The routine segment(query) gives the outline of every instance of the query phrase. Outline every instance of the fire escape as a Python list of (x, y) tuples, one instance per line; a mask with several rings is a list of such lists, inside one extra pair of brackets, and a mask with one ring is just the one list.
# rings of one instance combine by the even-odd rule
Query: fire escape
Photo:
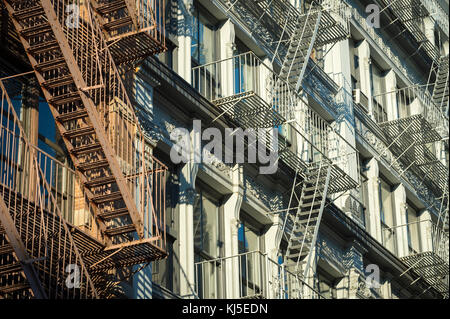
[[(75, 168), (76, 187), (82, 190), (85, 211), (93, 216), (90, 230), (85, 232), (67, 223), (58, 210), (58, 204), (52, 197), (51, 176), (44, 174), (36, 149), (26, 140), (5, 88), (2, 84), (3, 119), (1, 141), (4, 148), (2, 154), (3, 173), (8, 179), (2, 178), (1, 219), (2, 228), (0, 254), (1, 292), (11, 297), (65, 298), (109, 296), (108, 289), (117, 284), (110, 282), (119, 269), (151, 262), (165, 257), (164, 180), (166, 167), (152, 156), (124, 87), (117, 65), (139, 61), (149, 55), (164, 51), (164, 1), (102, 1), (36, 0), (26, 1), (4, 0), (5, 5), (55, 120), (56, 126)], [(67, 273), (66, 265), (77, 264), (82, 275), (81, 288), (69, 289), (65, 284)], [(26, 181), (22, 166), (14, 166), (14, 156), (18, 158), (27, 157), (28, 173), (32, 177), (28, 195), (19, 189)], [(31, 287), (22, 295), (14, 292), (22, 287)]]
[[(285, 248), (285, 268), (293, 272), (297, 279), (296, 297), (305, 297), (301, 282), (308, 277), (311, 269), (315, 272), (310, 253), (315, 246), (321, 219), (324, 209), (327, 196), (355, 188), (358, 183), (357, 178), (351, 176), (349, 168), (351, 162), (357, 163), (358, 152), (324, 119), (318, 114), (302, 99), (300, 92), (312, 51), (327, 44), (332, 44), (348, 37), (349, 29), (345, 6), (341, 2), (324, 1), (320, 4), (315, 2), (309, 3), (301, 10), (294, 7), (287, 1), (238, 1), (214, 1), (233, 20), (245, 26), (263, 45), (269, 56), (281, 66), (279, 74), (275, 72), (251, 52), (196, 67), (192, 71), (192, 81), (195, 88), (221, 111), (221, 116), (226, 114), (238, 127), (254, 129), (275, 127), (288, 130), (297, 136), (302, 145), (295, 149), (288, 143), (285, 137), (279, 137), (277, 148), (281, 165), (285, 165), (295, 178), (291, 189), (289, 202), (280, 214), (284, 222), (277, 237), (281, 252), (282, 239), (288, 244)], [(260, 77), (266, 85), (264, 90), (260, 84)], [(270, 141), (263, 142), (274, 148)]]
[(389, 144), (385, 149), (394, 155), (391, 165), (401, 166), (401, 176), (408, 172), (418, 176), (421, 184), (425, 185), (431, 190), (435, 197), (434, 209), (438, 215), (436, 225), (432, 232), (432, 250), (419, 253), (413, 253), (400, 259), (409, 267), (405, 273), (410, 271), (416, 274), (418, 279), (422, 278), (445, 298), (448, 298), (448, 264), (448, 160), (441, 159), (434, 148), (440, 142), (448, 152), (448, 117), (445, 113), (448, 108), (448, 57), (439, 57), (439, 50), (427, 38), (419, 26), (421, 20), (430, 15), (420, 1), (410, 0), (400, 1), (384, 6), (393, 15), (398, 18), (393, 22), (402, 24), (402, 32), (409, 32), (420, 44), (417, 51), (423, 50), (432, 61), (430, 72), (433, 72), (433, 65), (437, 66), (436, 79), (432, 93), (424, 86), (415, 85), (399, 89), (376, 96), (369, 103), (387, 102), (389, 100), (407, 113), (402, 115), (399, 119), (379, 123)]

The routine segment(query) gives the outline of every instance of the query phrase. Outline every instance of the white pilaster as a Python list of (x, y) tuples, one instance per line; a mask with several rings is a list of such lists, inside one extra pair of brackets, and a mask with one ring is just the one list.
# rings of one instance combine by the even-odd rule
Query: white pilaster
[(368, 99), (369, 103), (369, 114), (373, 115), (372, 103), (369, 101), (372, 101), (371, 81), (370, 74), (370, 48), (368, 43), (365, 39), (357, 48), (357, 52), (359, 60), (360, 82), (360, 86), (361, 90)]
[[(350, 49), (349, 40), (344, 40), (333, 45), (330, 51), (325, 58), (325, 72), (332, 75), (332, 77), (341, 88), (340, 94), (338, 95), (337, 102), (338, 113), (340, 114), (335, 123), (335, 129), (339, 134), (330, 132), (328, 149), (335, 150), (336, 154), (329, 154), (329, 156), (336, 157), (340, 168), (356, 181), (359, 177), (357, 156), (355, 150), (356, 142), (353, 109), (352, 84), (351, 78)], [(339, 208), (343, 209), (348, 201), (349, 195), (343, 195), (334, 202)]]
[(399, 117), (397, 105), (397, 99), (395, 91), (396, 90), (397, 82), (396, 76), (394, 71), (390, 70), (385, 76), (385, 80), (386, 92), (391, 92), (387, 94), (386, 95), (386, 100), (388, 121), (396, 120)]
[[(239, 165), (235, 165), (232, 172), (233, 192), (224, 203), (224, 241), (225, 257), (235, 256), (239, 253), (238, 246), (238, 229), (240, 221), (240, 212), (243, 196), (243, 188), (242, 184), (243, 176), (243, 167)], [(236, 258), (227, 259), (225, 264), (226, 272), (226, 281), (224, 284), (226, 288), (226, 298), (239, 298), (239, 260)]]
[(419, 221), (418, 226), (420, 242), (421, 252), (426, 252), (431, 251), (433, 250), (432, 229), (432, 224), (431, 215), (430, 211), (426, 210), (422, 210), (419, 214)]
[(397, 253), (398, 257), (402, 257), (407, 256), (409, 252), (408, 241), (408, 236), (406, 222), (407, 224), (406, 213), (407, 206), (406, 203), (406, 194), (405, 187), (401, 184), (396, 187), (393, 193), (394, 197), (394, 206), (395, 222), (395, 226), (400, 226), (395, 228), (394, 228), (397, 245)]
[(369, 233), (375, 238), (382, 243), (381, 229), (380, 210), (379, 186), (380, 182), (379, 175), (379, 170), (378, 163), (375, 159), (371, 159), (368, 165), (369, 169), (367, 173), (368, 181), (368, 193), (372, 195), (368, 197), (369, 214), (369, 218), (368, 223)]
[(195, 298), (195, 290), (194, 247), (194, 242), (193, 211), (193, 207), (195, 192), (195, 181), (198, 170), (198, 164), (191, 161), (183, 166), (180, 170), (180, 190), (179, 223), (179, 252), (180, 274), (180, 295), (185, 298)]
[(178, 0), (178, 47), (174, 49), (173, 54), (173, 60), (174, 70), (184, 79), (189, 83), (191, 83), (191, 47), (193, 27), (192, 24), (192, 18), (193, 0)]
[[(235, 31), (234, 24), (228, 19), (221, 27), (218, 32), (220, 40), (219, 51), (219, 60), (222, 60), (230, 58), (233, 56), (235, 36)], [(234, 61), (231, 59), (221, 64), (223, 68), (220, 70), (221, 82), (221, 95), (224, 97), (234, 94), (234, 83), (233, 79), (234, 71)]]

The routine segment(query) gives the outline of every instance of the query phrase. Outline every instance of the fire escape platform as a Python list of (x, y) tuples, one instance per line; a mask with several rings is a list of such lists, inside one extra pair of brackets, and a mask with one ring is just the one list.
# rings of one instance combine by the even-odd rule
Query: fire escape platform
[(116, 64), (119, 64), (137, 61), (141, 60), (149, 56), (160, 53), (165, 51), (166, 49), (165, 45), (159, 41), (155, 39), (149, 34), (145, 32), (134, 32), (136, 33), (122, 35), (119, 39), (108, 42), (111, 44), (109, 48)]
[(274, 109), (257, 94), (253, 91), (246, 91), (248, 92), (241, 93), (227, 97), (211, 101), (213, 103), (240, 125), (247, 128), (268, 128), (277, 126), (282, 124), (284, 120)]
[[(280, 39), (283, 41), (288, 40), (296, 28), (296, 24), (302, 19), (306, 18), (306, 14), (301, 14), (295, 7), (286, 1), (276, 0), (268, 2), (264, 1), (254, 1), (240, 0), (233, 2), (231, 6), (228, 1), (220, 0), (216, 0), (219, 2), (232, 14), (237, 17), (245, 17), (245, 24), (252, 25), (259, 25), (259, 27), (252, 30), (261, 39), (271, 47), (275, 47)], [(346, 22), (338, 16), (337, 12), (333, 12), (326, 8), (322, 8), (322, 16), (319, 28), (319, 33), (315, 45), (320, 46), (345, 39), (348, 35), (348, 26)], [(283, 26), (286, 26), (285, 33), (283, 31)]]
[(444, 278), (448, 273), (449, 266), (440, 256), (433, 252), (424, 252), (400, 258), (408, 267), (411, 267), (413, 272), (417, 275), (423, 278), (433, 287), (447, 298), (449, 294), (449, 288), (444, 282)]
[(399, 0), (395, 1), (379, 0), (382, 10), (388, 9), (385, 12), (389, 12), (394, 22), (399, 25), (403, 29), (407, 29), (411, 34), (414, 39), (419, 45), (418, 50), (422, 50), (432, 60), (439, 65), (439, 60), (440, 56), (438, 48), (432, 43), (428, 39), (419, 25), (421, 19), (430, 15), (421, 0)]
[[(82, 257), (85, 264), (90, 272), (120, 267), (125, 267), (162, 259), (168, 256), (166, 252), (153, 243), (161, 239), (158, 237), (133, 241), (121, 244), (110, 246), (105, 246), (98, 240), (79, 228), (66, 222), (76, 245)], [(7, 204), (11, 201), (16, 201), (20, 210), (16, 211), (16, 223), (24, 222), (25, 218), (32, 225), (39, 225), (43, 222), (40, 208), (33, 203), (24, 198), (19, 194), (4, 187), (0, 187), (0, 193)], [(48, 232), (49, 241), (62, 234)], [(30, 227), (28, 232), (30, 237), (39, 235), (33, 233), (34, 227)], [(51, 213), (43, 209), (44, 221)], [(48, 252), (56, 256), (57, 252)], [(68, 241), (66, 245), (71, 245)]]
[(400, 138), (398, 143), (402, 143), (402, 146), (409, 146), (411, 141), (415, 141), (419, 144), (425, 144), (440, 141), (441, 137), (426, 119), (421, 114), (417, 114), (409, 117), (382, 123), (379, 124), (389, 138), (394, 139), (402, 133), (404, 137)]
[(142, 264), (157, 260), (163, 259), (167, 256), (166, 252), (153, 244), (156, 241), (161, 239), (158, 237), (154, 237), (152, 238), (138, 240), (122, 244), (119, 244), (88, 253), (82, 255), (89, 268), (90, 273), (94, 273), (106, 270)]

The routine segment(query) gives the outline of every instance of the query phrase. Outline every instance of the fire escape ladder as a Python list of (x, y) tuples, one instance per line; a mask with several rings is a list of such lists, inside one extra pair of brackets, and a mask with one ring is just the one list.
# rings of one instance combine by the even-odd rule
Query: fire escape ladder
[(301, 16), (291, 37), (288, 49), (284, 59), (280, 74), (280, 78), (286, 81), (298, 92), (301, 87), (301, 85), (308, 61), (315, 43), (318, 34), (320, 22), (321, 22), (322, 11), (316, 7), (312, 6), (308, 10), (307, 14)]
[(441, 58), (433, 91), (432, 99), (435, 104), (442, 110), (442, 112), (448, 116), (449, 109), (449, 89), (450, 91), (449, 84), (449, 55), (441, 57)]
[(56, 122), (57, 127), (80, 177), (83, 189), (95, 216), (104, 241), (109, 245), (145, 238), (143, 220), (148, 213), (145, 206), (151, 204), (140, 198), (148, 194), (150, 188), (143, 139), (139, 124), (100, 28), (91, 14), (91, 6), (80, 4), (80, 18), (78, 27), (71, 27), (66, 24), (68, 13), (61, 9), (72, 0), (36, 0), (28, 2), (24, 8), (23, 3), (9, 0), (6, 5)]
[[(311, 264), (311, 252), (315, 246), (322, 216), (331, 175), (331, 164), (322, 164), (322, 160), (319, 164), (312, 164), (307, 170), (305, 179), (302, 183), (300, 192), (300, 196), (298, 196), (299, 191), (298, 186), (294, 184), (292, 192), (296, 198), (291, 201), (291, 206), (287, 211), (285, 231), (288, 235), (288, 244), (286, 252), (286, 267), (291, 268), (295, 274), (299, 274), (302, 265), (304, 266), (303, 273), (300, 277), (304, 280), (307, 278)], [(293, 208), (291, 207), (298, 203), (297, 207)]]
[(72, 231), (64, 220), (54, 193), (54, 189), (47, 180), (52, 178), (51, 173), (44, 173), (42, 169), (43, 164), (37, 155), (37, 149), (30, 144), (2, 81), (0, 81), (1, 97), (1, 114), (0, 143), (5, 151), (0, 162), (0, 170), (3, 176), (0, 185), (0, 294), (10, 298), (78, 298), (82, 299), (99, 297), (91, 279), (79, 250), (72, 235)]

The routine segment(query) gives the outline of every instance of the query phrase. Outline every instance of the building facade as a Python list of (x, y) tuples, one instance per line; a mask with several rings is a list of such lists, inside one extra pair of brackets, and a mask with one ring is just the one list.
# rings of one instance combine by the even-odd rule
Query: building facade
[[(0, 298), (63, 297), (192, 298), (361, 299), (448, 298), (449, 283), (448, 198), (448, 85), (448, 1), (444, 0), (330, 0), (316, 1), (180, 0), (136, 1), (136, 6), (125, 1), (3, 0), (2, 4), (0, 76), (2, 92), (1, 187)], [(82, 284), (67, 286), (72, 265), (76, 268)]]

